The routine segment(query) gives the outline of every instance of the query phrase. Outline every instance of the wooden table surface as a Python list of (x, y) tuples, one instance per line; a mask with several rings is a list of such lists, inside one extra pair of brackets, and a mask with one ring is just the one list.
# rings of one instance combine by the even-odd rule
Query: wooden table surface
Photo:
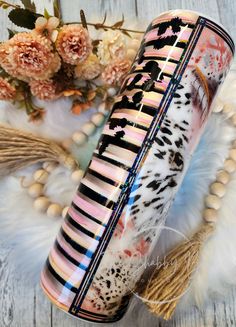
[[(88, 19), (103, 17), (106, 11), (111, 20), (114, 17), (119, 18), (123, 12), (126, 17), (133, 17), (138, 16), (142, 22), (140, 29), (144, 30), (148, 22), (162, 12), (171, 9), (181, 8), (195, 10), (208, 15), (220, 22), (226, 27), (236, 42), (236, 0), (85, 0), (61, 0), (61, 5), (64, 21), (79, 21), (79, 10), (83, 8)], [(12, 275), (7, 262), (7, 258), (11, 249), (5, 246), (0, 246), (0, 327), (10, 326), (17, 327), (84, 327), (93, 325), (75, 319), (70, 317), (53, 306), (49, 302), (43, 294), (39, 286), (30, 288), (26, 288), (23, 282), (28, 276)], [(209, 304), (202, 312), (194, 308), (184, 314), (177, 314), (170, 322), (165, 322), (154, 317), (149, 321), (149, 326), (172, 327), (199, 327), (236, 326), (236, 291), (232, 289), (231, 293), (224, 299), (219, 302)], [(1, 25), (0, 36), (0, 40), (4, 40), (7, 36), (6, 28), (10, 26), (6, 12), (0, 9), (0, 19)], [(129, 319), (129, 326), (136, 326), (143, 327), (144, 325), (137, 308)], [(42, 11), (45, 6), (50, 10), (51, 9), (53, 0), (35, 0), (38, 9)], [(113, 325), (118, 327), (127, 326), (127, 318), (123, 318), (125, 319)], [(12, 3), (19, 3), (19, 1), (8, 0)]]

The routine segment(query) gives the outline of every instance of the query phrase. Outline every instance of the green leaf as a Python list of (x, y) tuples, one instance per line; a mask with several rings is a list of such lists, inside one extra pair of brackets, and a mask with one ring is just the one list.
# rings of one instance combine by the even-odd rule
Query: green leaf
[(126, 30), (122, 30), (121, 32), (130, 38), (132, 38), (132, 36), (130, 35), (131, 34), (126, 31)]
[(34, 2), (30, 0), (20, 0), (24, 6), (26, 10), (27, 9), (31, 11), (36, 12), (36, 7)]
[(8, 37), (9, 39), (13, 37), (16, 33), (16, 32), (8, 28), (7, 27), (8, 33)]
[(59, 2), (58, 0), (54, 0), (53, 4), (54, 12), (54, 16), (60, 19), (61, 19), (61, 14), (60, 9)]
[(8, 16), (11, 21), (16, 25), (20, 27), (23, 27), (29, 29), (34, 29), (35, 27), (35, 22), (38, 17), (41, 16), (41, 15), (34, 13), (27, 9), (17, 8), (18, 9), (14, 9), (10, 12)]
[(124, 16), (122, 13), (122, 20), (119, 21), (115, 23), (112, 27), (115, 29), (117, 28), (118, 29), (122, 27), (124, 23)]
[(44, 8), (44, 17), (47, 19), (49, 19), (51, 16), (47, 10), (48, 9)]

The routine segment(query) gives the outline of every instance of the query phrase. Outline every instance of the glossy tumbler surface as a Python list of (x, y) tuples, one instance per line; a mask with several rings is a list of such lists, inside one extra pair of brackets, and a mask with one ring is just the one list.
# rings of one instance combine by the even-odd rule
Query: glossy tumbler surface
[(233, 57), (234, 47), (232, 40), (223, 28), (209, 19), (190, 11), (176, 10), (162, 14), (150, 24), (145, 34), (139, 51), (129, 73), (126, 77), (92, 158), (75, 196), (42, 272), (41, 284), (45, 292), (54, 304), (74, 316), (96, 322), (112, 322), (121, 318), (126, 310), (130, 298), (145, 269), (144, 261), (150, 256), (159, 236), (160, 228), (165, 222), (166, 215), (186, 171), (191, 156), (198, 142), (209, 115), (212, 102), (219, 87), (226, 75)]

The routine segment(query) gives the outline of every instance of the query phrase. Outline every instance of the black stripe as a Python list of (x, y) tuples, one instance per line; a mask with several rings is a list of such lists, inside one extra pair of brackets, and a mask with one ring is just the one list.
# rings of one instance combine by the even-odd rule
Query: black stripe
[(71, 205), (75, 210), (88, 218), (93, 221), (99, 224), (99, 225), (103, 225), (103, 223), (99, 220), (89, 214), (76, 205), (73, 201), (71, 204)]
[(113, 165), (123, 169), (127, 171), (131, 170), (130, 169), (130, 167), (128, 167), (125, 165), (115, 160), (105, 156), (97, 153), (93, 153), (93, 156), (112, 164)]
[[(82, 254), (86, 255), (86, 254), (88, 250), (89, 249), (87, 249), (81, 245), (79, 244), (69, 237), (63, 229), (62, 226), (60, 230), (62, 236), (66, 241), (66, 242), (70, 244), (74, 249)], [(91, 250), (90, 252), (92, 252)]]
[(119, 184), (113, 180), (97, 172), (90, 168), (88, 168), (87, 171), (87, 173), (101, 180), (102, 181), (106, 182), (106, 183), (111, 185), (114, 186), (118, 187)]
[(69, 213), (67, 213), (65, 220), (67, 221), (74, 227), (78, 230), (91, 237), (92, 238), (96, 238), (96, 235), (78, 223), (71, 217)]
[[(147, 71), (143, 69), (145, 66), (141, 69), (135, 69), (132, 73), (132, 74), (141, 73), (150, 73), (150, 71)], [(162, 75), (167, 77), (172, 78), (172, 74), (166, 73), (165, 72), (161, 72)], [(130, 78), (130, 74), (128, 77)]]
[[(139, 151), (140, 147), (127, 141), (120, 139), (122, 138), (117, 138), (110, 135), (103, 134), (101, 138), (100, 139), (100, 143), (109, 144), (107, 145), (112, 144), (121, 147), (121, 148), (129, 150), (137, 154)], [(116, 165), (118, 166), (118, 162)], [(122, 164), (119, 165), (122, 166)]]
[(79, 192), (87, 197), (92, 200), (98, 203), (107, 208), (112, 209), (114, 208), (115, 202), (109, 199), (95, 191), (90, 188), (81, 182), (78, 189)]
[[(126, 125), (132, 126), (145, 131), (148, 131), (148, 127), (146, 127), (137, 123), (127, 120), (127, 117), (126, 119)], [(110, 118), (109, 122), (110, 120), (111, 124), (113, 120), (121, 119), (123, 118)]]
[(53, 268), (50, 263), (49, 258), (47, 258), (46, 265), (48, 269), (53, 276), (54, 277), (65, 287), (70, 290), (74, 293), (78, 292), (77, 291), (77, 288), (73, 287), (75, 286), (69, 287), (69, 286), (67, 282), (59, 275), (58, 274)]
[[(155, 110), (153, 107), (148, 107), (147, 105), (148, 109), (144, 109), (146, 108), (142, 107), (142, 112), (146, 113), (152, 116), (154, 116), (152, 112), (151, 110), (150, 112), (150, 109)], [(165, 91), (164, 91), (157, 87), (155, 87), (150, 90), (151, 91), (152, 91), (156, 93), (158, 93), (162, 95), (164, 95)], [(143, 92), (148, 92), (147, 90), (143, 90), (143, 86), (141, 85), (135, 84), (135, 90), (138, 89), (145, 91)], [(131, 91), (126, 88), (130, 85), (125, 85), (127, 86), (123, 89), (129, 91)], [(138, 107), (134, 107), (133, 110), (137, 110), (140, 108)], [(122, 109), (130, 109), (125, 107), (122, 107)], [(154, 80), (153, 82), (157, 83), (159, 81)]]
[[(148, 59), (144, 60), (143, 61), (143, 62), (151, 60), (162, 61), (166, 62), (166, 57), (156, 56), (144, 56)], [(178, 62), (180, 61), (170, 58), (169, 57), (168, 62), (170, 62), (176, 64), (180, 63)], [(138, 57), (136, 60), (138, 61)]]
[(54, 244), (58, 250), (63, 256), (77, 267), (80, 265), (80, 264), (81, 263), (76, 260), (65, 251), (61, 246), (57, 240), (56, 240)]
[[(149, 41), (144, 43), (144, 44), (145, 47), (149, 46), (153, 46), (155, 50), (159, 50), (164, 48), (165, 45), (164, 45), (161, 47), (156, 49), (155, 46), (158, 40), (160, 40), (160, 38), (158, 39)], [(175, 45), (175, 49), (176, 47), (179, 48), (184, 49), (186, 47), (186, 43), (184, 42), (177, 42)], [(175, 41), (174, 39), (172, 44), (168, 44), (167, 42), (166, 46), (173, 46), (175, 42)]]
[[(184, 22), (188, 28), (189, 28), (193, 29), (195, 26), (195, 24), (192, 24), (188, 22)], [(159, 24), (152, 25), (152, 29), (151, 27), (150, 31), (154, 29), (159, 28), (159, 26), (164, 22), (166, 21), (164, 21), (161, 23), (157, 23)]]

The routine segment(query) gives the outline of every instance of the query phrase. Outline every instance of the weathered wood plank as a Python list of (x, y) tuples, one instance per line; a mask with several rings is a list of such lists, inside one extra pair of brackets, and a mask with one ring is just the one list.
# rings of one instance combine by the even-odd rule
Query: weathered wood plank
[(236, 12), (236, 1), (234, 0), (217, 0), (219, 13), (220, 18), (222, 23), (227, 29), (230, 33), (231, 37), (233, 38), (235, 43), (236, 43), (236, 18), (235, 20)]

